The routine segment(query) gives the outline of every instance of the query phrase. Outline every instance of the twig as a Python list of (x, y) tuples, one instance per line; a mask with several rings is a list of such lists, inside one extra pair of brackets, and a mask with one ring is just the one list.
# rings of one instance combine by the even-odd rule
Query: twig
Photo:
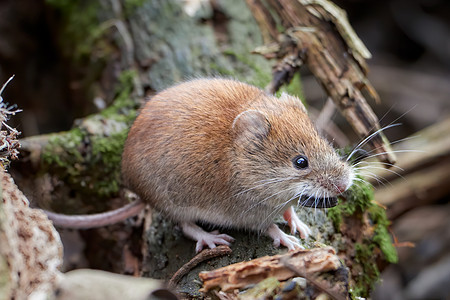
[(169, 287), (174, 288), (181, 279), (184, 276), (192, 269), (202, 262), (206, 260), (212, 259), (212, 258), (226, 255), (231, 254), (232, 251), (231, 248), (225, 245), (221, 245), (217, 247), (212, 249), (206, 249), (202, 251), (195, 256), (188, 262), (181, 267), (172, 277), (169, 282)]

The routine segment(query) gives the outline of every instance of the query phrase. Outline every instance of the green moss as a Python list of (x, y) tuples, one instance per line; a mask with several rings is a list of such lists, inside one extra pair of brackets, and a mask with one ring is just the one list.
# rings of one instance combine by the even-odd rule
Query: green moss
[(140, 7), (144, 4), (146, 0), (124, 0), (123, 3), (125, 14), (127, 16), (131, 15), (136, 9)]
[(120, 169), (121, 155), (123, 151), (123, 147), (129, 130), (127, 129), (108, 137), (100, 137), (92, 140), (92, 157), (91, 164), (93, 167), (97, 166), (101, 166), (101, 171), (96, 174), (95, 178), (93, 178), (95, 184), (93, 187), (96, 193), (100, 196), (109, 196), (115, 194), (119, 191), (120, 183)]
[(361, 243), (355, 243), (355, 262), (362, 268), (357, 275), (353, 275), (353, 279), (356, 283), (351, 288), (351, 294), (353, 299), (356, 299), (356, 296), (361, 297), (367, 297), (371, 289), (376, 281), (379, 277), (379, 271), (377, 265), (374, 263), (368, 263), (373, 261), (374, 251), (374, 245), (369, 243), (359, 244)]
[(83, 154), (81, 153), (79, 148), (86, 134), (78, 128), (76, 128), (66, 132), (57, 134), (50, 136), (49, 140), (43, 152), (42, 157), (45, 164), (67, 169), (67, 174), (73, 176), (78, 176), (80, 172), (78, 164), (83, 161)]
[(125, 122), (129, 127), (134, 120), (136, 116), (139, 105), (133, 98), (132, 95), (134, 88), (134, 81), (136, 76), (138, 76), (136, 70), (127, 70), (123, 71), (119, 77), (119, 83), (116, 89), (116, 94), (114, 102), (107, 108), (102, 111), (101, 115), (106, 118), (111, 118), (115, 120), (121, 122)]
[(80, 59), (84, 57), (90, 57), (93, 52), (100, 53), (104, 51), (97, 51), (101, 48), (105, 49), (106, 44), (101, 44), (99, 37), (103, 31), (98, 21), (97, 12), (100, 9), (98, 1), (91, 1), (87, 0), (75, 1), (46, 0), (46, 3), (52, 7), (60, 17), (61, 26), (59, 35), (60, 45), (68, 57), (73, 57), (76, 59)]
[(75, 128), (69, 131), (51, 136), (43, 152), (43, 160), (48, 172), (55, 174), (74, 190), (84, 195), (90, 195), (96, 197), (110, 197), (119, 191), (120, 181), (120, 163), (124, 145), (130, 125), (136, 117), (137, 105), (132, 96), (135, 71), (125, 71), (120, 77), (120, 84), (118, 85), (116, 98), (112, 105), (105, 109), (98, 115), (94, 115), (86, 118), (79, 128)]
[[(344, 193), (343, 197), (345, 200), (344, 202), (343, 199), (339, 199), (339, 205), (328, 210), (328, 216), (332, 221), (336, 229), (339, 230), (343, 220), (343, 217), (348, 217), (353, 215), (356, 213), (362, 214), (366, 210), (374, 205), (372, 201), (373, 197), (373, 189), (371, 185), (365, 181), (355, 180), (354, 183), (350, 189)], [(358, 176), (359, 179), (363, 179), (362, 178)]]
[(397, 263), (398, 261), (398, 256), (397, 251), (392, 242), (392, 240), (391, 236), (388, 231), (386, 226), (378, 225), (377, 224), (373, 238), (373, 242), (377, 244), (383, 254), (385, 259), (390, 263)]
[(376, 243), (382, 252), (386, 260), (391, 263), (396, 263), (398, 260), (398, 256), (397, 251), (392, 242), (391, 236), (387, 229), (391, 222), (387, 218), (386, 213), (384, 208), (378, 205), (374, 204), (368, 208), (369, 217), (372, 221), (375, 227), (374, 234), (372, 239), (374, 243)]
[[(259, 66), (256, 60), (252, 56), (248, 55), (239, 54), (232, 50), (228, 49), (222, 53), (238, 60), (242, 64), (236, 64), (232, 75), (236, 78), (240, 80), (259, 87), (264, 88), (271, 80), (271, 74), (266, 69)], [(248, 69), (251, 69), (253, 73), (251, 77), (247, 77)]]
[(304, 96), (302, 84), (299, 71), (298, 73), (297, 71), (288, 86), (282, 86), (277, 94), (278, 95), (279, 95), (283, 92), (285, 92), (291, 95), (297, 96), (299, 98), (303, 100)]

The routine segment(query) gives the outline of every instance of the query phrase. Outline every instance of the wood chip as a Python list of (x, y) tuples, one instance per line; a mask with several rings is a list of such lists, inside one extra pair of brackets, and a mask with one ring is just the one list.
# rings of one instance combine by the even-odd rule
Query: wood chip
[(318, 272), (325, 272), (335, 270), (341, 265), (338, 257), (332, 247), (323, 247), (325, 248), (304, 249), (300, 249), (283, 254), (272, 256), (267, 256), (244, 262), (234, 264), (208, 272), (202, 272), (198, 275), (203, 282), (203, 288), (199, 291), (206, 292), (217, 287), (226, 292), (231, 290), (243, 288), (251, 284), (255, 284), (269, 277), (274, 277), (280, 281), (295, 277), (297, 274), (285, 266), (284, 262), (289, 262), (289, 265), (294, 266), (295, 268), (303, 270), (305, 274), (310, 274)]

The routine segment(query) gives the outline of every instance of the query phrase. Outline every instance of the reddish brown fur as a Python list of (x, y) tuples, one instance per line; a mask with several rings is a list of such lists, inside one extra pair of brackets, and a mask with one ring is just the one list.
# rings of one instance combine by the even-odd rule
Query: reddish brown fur
[[(235, 81), (220, 79), (202, 79), (183, 83), (161, 92), (147, 102), (131, 129), (123, 153), (122, 170), (124, 182), (145, 201), (176, 221), (190, 222), (205, 221), (219, 225), (264, 230), (272, 223), (274, 212), (281, 211), (297, 199), (290, 199), (303, 189), (310, 193), (325, 187), (334, 197), (333, 184), (351, 184), (353, 174), (350, 167), (341, 162), (330, 145), (317, 134), (299, 99), (284, 95), (278, 99), (255, 87)], [(309, 170), (298, 170), (293, 167), (292, 160), (298, 153), (308, 156), (310, 166)], [(262, 181), (276, 178), (288, 178), (280, 182), (259, 186)], [(248, 114), (238, 115), (247, 110), (251, 110)], [(250, 129), (252, 124), (257, 124), (256, 129)], [(267, 136), (261, 137), (266, 132)]]

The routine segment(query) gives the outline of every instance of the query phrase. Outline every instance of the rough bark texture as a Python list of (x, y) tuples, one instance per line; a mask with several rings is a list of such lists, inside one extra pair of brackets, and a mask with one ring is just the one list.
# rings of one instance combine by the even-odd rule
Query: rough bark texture
[(60, 274), (58, 269), (62, 263), (62, 245), (59, 235), (43, 212), (29, 207), (28, 201), (22, 192), (18, 189), (10, 175), (1, 167), (0, 171), (1, 181), (1, 190), (2, 202), (0, 202), (0, 275), (1, 279), (0, 288), (0, 299), (23, 299), (42, 296), (53, 291), (58, 281)]

